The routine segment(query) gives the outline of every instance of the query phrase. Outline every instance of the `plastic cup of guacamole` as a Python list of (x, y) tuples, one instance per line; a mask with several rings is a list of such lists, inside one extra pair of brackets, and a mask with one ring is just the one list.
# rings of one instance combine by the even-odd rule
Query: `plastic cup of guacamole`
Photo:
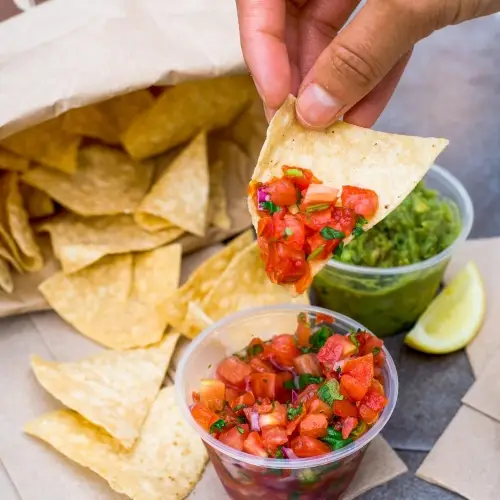
[(454, 251), (467, 239), (472, 226), (474, 214), (472, 202), (466, 190), (459, 180), (446, 170), (434, 164), (422, 182), (395, 211), (369, 231), (361, 236), (346, 247), (341, 255), (330, 260), (328, 264), (315, 278), (313, 285), (318, 305), (342, 313), (358, 321), (380, 337), (391, 335), (407, 330), (412, 326), (437, 294), (446, 268)]

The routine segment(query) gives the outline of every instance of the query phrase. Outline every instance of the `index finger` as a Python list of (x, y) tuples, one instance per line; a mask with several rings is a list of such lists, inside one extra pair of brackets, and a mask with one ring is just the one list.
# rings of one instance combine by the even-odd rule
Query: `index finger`
[(270, 110), (278, 109), (291, 91), (291, 71), (285, 39), (286, 0), (237, 0), (238, 17), (240, 29), (240, 36), (243, 53), (246, 63), (252, 75), (258, 91), (266, 107)]

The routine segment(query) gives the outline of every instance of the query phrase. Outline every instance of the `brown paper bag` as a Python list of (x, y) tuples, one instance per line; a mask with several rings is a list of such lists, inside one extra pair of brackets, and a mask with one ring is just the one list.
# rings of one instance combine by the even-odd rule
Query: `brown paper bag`
[[(0, 28), (0, 140), (24, 129), (60, 115), (67, 111), (139, 89), (154, 86), (173, 85), (187, 80), (217, 77), (221, 75), (246, 72), (240, 46), (235, 3), (227, 0), (170, 2), (158, 0), (51, 0), (3, 22)], [(246, 204), (247, 184), (265, 134), (266, 122), (260, 101), (256, 100), (230, 127), (213, 134), (223, 149), (219, 155), (226, 164), (225, 184), (231, 228), (225, 231), (211, 226), (203, 239), (189, 234), (181, 238), (184, 252), (188, 253), (226, 239), (244, 230), (251, 224)], [(51, 260), (49, 267), (35, 275), (16, 276), (16, 293), (12, 296), (0, 293), (0, 317), (43, 309), (48, 306), (36, 289), (38, 284), (50, 274), (53, 264)]]

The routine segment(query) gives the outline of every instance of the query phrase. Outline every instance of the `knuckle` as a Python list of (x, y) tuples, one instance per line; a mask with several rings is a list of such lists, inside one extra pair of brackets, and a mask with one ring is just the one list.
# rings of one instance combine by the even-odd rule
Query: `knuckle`
[(381, 70), (377, 68), (375, 63), (362, 56), (359, 52), (341, 44), (336, 44), (332, 49), (330, 53), (330, 66), (335, 74), (334, 76), (350, 82), (362, 90), (369, 91), (377, 81), (382, 77)]

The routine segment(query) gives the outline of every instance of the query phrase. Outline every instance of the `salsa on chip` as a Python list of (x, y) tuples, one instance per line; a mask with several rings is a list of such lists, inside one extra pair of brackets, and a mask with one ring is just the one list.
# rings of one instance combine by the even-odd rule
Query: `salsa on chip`
[(375, 424), (388, 401), (385, 395), (382, 371), (385, 360), (382, 341), (370, 333), (358, 330), (347, 335), (335, 333), (331, 326), (333, 319), (325, 315), (317, 317), (313, 328), (306, 313), (300, 313), (295, 334), (280, 334), (265, 342), (255, 337), (246, 348), (223, 360), (217, 367), (216, 378), (201, 380), (199, 392), (193, 394), (194, 403), (191, 408), (192, 415), (199, 425), (223, 443), (236, 449), (259, 457), (292, 459), (316, 457), (343, 448), (363, 435)]
[(324, 131), (307, 130), (298, 123), (295, 114), (295, 98), (291, 95), (278, 111), (269, 125), (267, 136), (249, 186), (248, 205), (269, 279), (273, 282), (291, 288), (295, 294), (305, 293), (313, 278), (324, 266), (334, 252), (341, 253), (343, 246), (376, 224), (396, 208), (416, 186), (448, 143), (446, 139), (424, 138), (389, 134), (362, 128), (339, 121)]

